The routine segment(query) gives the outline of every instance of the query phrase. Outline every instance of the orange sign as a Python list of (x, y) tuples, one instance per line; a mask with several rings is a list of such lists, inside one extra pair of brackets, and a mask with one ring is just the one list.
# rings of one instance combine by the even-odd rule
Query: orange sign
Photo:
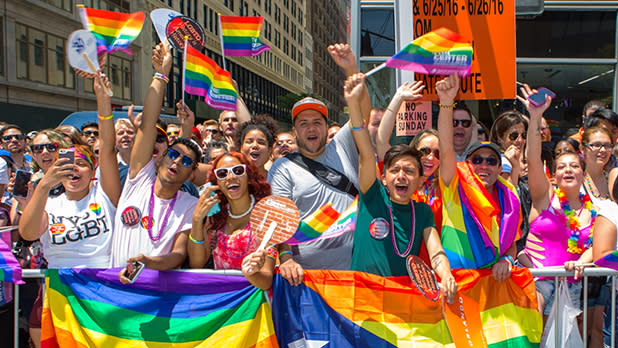
[(413, 136), (425, 129), (432, 127), (432, 103), (428, 101), (414, 101), (416, 102), (407, 101), (402, 103), (397, 113), (396, 132), (396, 136)]
[[(515, 61), (516, 53), (515, 28), (515, 0), (413, 0), (413, 10), (414, 37), (418, 37), (440, 27), (446, 27), (472, 41), (474, 50), (470, 76), (462, 78), (458, 98), (463, 100), (482, 99), (511, 99), (516, 97), (516, 65)], [(415, 74), (415, 79), (424, 81), (426, 88), (423, 99), (436, 100), (435, 83), (443, 77), (420, 74)]]

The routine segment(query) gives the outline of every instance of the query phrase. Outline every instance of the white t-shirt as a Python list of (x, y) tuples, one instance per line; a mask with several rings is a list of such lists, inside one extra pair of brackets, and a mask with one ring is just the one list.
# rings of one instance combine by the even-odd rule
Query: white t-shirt
[(8, 166), (6, 161), (2, 158), (0, 158), (0, 185), (4, 184), (5, 185), (9, 183), (9, 179)]
[(164, 229), (160, 231), (166, 212), (172, 200), (163, 200), (154, 195), (152, 235), (156, 238), (161, 233), (161, 238), (155, 242), (150, 237), (147, 228), (150, 198), (156, 176), (155, 163), (151, 160), (133, 179), (127, 178), (118, 205), (117, 213), (114, 223), (114, 235), (112, 247), (111, 267), (125, 267), (127, 259), (142, 254), (149, 256), (160, 256), (168, 254), (172, 249), (175, 237), (179, 232), (190, 229), (192, 225), (192, 216), (198, 199), (185, 192), (178, 191), (176, 201)]
[[(613, 223), (618, 230), (618, 205), (614, 202), (610, 200), (603, 200), (595, 203), (593, 203), (599, 207), (599, 215), (603, 216)], [(618, 249), (618, 237), (617, 242), (616, 248)]]
[(50, 268), (69, 268), (73, 267), (104, 268), (108, 267), (110, 258), (113, 220), (115, 215), (116, 209), (97, 180), (95, 181), (87, 196), (80, 201), (68, 200), (65, 193), (53, 198), (48, 198), (45, 209), (48, 215), (48, 229), (40, 238), (46, 258)]

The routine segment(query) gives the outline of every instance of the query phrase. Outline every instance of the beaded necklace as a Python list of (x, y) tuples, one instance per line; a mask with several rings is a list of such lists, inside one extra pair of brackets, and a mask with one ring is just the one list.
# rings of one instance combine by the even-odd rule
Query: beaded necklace
[(597, 214), (596, 210), (592, 204), (589, 194), (580, 193), (580, 201), (583, 209), (589, 210), (591, 215), (590, 231), (589, 236), (587, 241), (580, 243), (580, 230), (581, 224), (579, 220), (579, 215), (576, 216), (568, 201), (564, 192), (558, 188), (556, 188), (555, 193), (559, 200), (561, 207), (566, 218), (565, 226), (570, 230), (570, 235), (568, 241), (568, 246), (567, 251), (572, 254), (582, 254), (584, 251), (592, 246), (593, 230)]
[(425, 180), (423, 184), (424, 188), (423, 193), (426, 198), (425, 198), (427, 203), (431, 206), (437, 198), (437, 197), (435, 193), (435, 189), (433, 183), (433, 178), (434, 178), (433, 174)]
[[(586, 173), (585, 180), (586, 185), (588, 190), (586, 191), (591, 192), (593, 196), (597, 198), (601, 198), (600, 190), (598, 190), (594, 184), (593, 185), (592, 179), (588, 173)], [(604, 176), (605, 182), (608, 182), (608, 172), (605, 170), (603, 170), (603, 174)], [(609, 192), (602, 198), (606, 199), (610, 199), (610, 197)]]

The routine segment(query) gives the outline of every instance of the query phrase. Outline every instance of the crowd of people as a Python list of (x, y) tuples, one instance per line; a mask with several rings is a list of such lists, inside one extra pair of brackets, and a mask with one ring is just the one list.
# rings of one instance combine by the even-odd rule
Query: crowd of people
[[(585, 105), (582, 128), (578, 133), (554, 143), (543, 114), (552, 103), (550, 96), (538, 107), (527, 100), (536, 91), (524, 84), (518, 97), (526, 112), (512, 110), (501, 113), (488, 130), (458, 97), (460, 82), (456, 74), (436, 82), (439, 112), (437, 129), (422, 130), (409, 145), (391, 145), (390, 141), (400, 104), (422, 98), (423, 82), (404, 83), (396, 91), (386, 109), (371, 106), (369, 91), (348, 44), (329, 45), (329, 54), (347, 76), (342, 91), (350, 111), (347, 124), (329, 126), (327, 105), (311, 96), (298, 101), (291, 110), (292, 131), (281, 131), (271, 115), (252, 115), (239, 97), (236, 111), (222, 111), (218, 119), (196, 124), (194, 112), (182, 102), (177, 103), (177, 123), (165, 124), (158, 120), (173, 59), (167, 47), (159, 44), (153, 51), (152, 62), (155, 72), (139, 115), (129, 109), (128, 118), (113, 120), (111, 102), (102, 87), (110, 82), (103, 76), (94, 78), (98, 122), (86, 123), (79, 129), (67, 126), (24, 133), (20, 126), (5, 124), (0, 128), (0, 189), (4, 194), (0, 212), (0, 225), (19, 225), (16, 231), (1, 234), (25, 268), (120, 268), (119, 277), (124, 284), (130, 282), (133, 265), (140, 262), (148, 269), (206, 268), (239, 270), (258, 288), (270, 289), (275, 269), (293, 285), (301, 284), (304, 269), (356, 270), (386, 276), (405, 276), (407, 255), (418, 255), (433, 267), (447, 301), (452, 301), (457, 289), (451, 268), (491, 269), (496, 282), (507, 280), (514, 266), (536, 268), (559, 266), (576, 273), (568, 279), (570, 295), (579, 304), (582, 291), (581, 272), (586, 265), (617, 249), (618, 197), (616, 158), (612, 153), (618, 137), (618, 115), (596, 100)], [(359, 197), (355, 231), (330, 239), (318, 240), (294, 246), (279, 243), (258, 251), (259, 238), (248, 222), (255, 203), (271, 194), (293, 199), (303, 219), (327, 203), (341, 213)], [(601, 347), (610, 288), (605, 277), (590, 282), (589, 303), (590, 347)], [(22, 298), (24, 313), (29, 313), (28, 330), (35, 346), (40, 345), (41, 285), (35, 282)], [(535, 280), (540, 314), (549, 315), (555, 296), (554, 281), (540, 278)], [(7, 343), (12, 338), (12, 287), (0, 288), (0, 314)], [(14, 195), (16, 170), (33, 172), (26, 196)]]

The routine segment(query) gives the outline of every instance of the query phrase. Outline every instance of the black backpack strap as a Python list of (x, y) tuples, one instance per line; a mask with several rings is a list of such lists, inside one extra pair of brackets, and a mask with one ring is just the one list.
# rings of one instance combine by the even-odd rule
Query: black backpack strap
[(298, 152), (297, 152), (286, 155), (285, 157), (291, 161), (315, 176), (320, 181), (343, 192), (349, 193), (353, 198), (358, 195), (358, 191), (351, 181), (343, 174), (336, 170), (304, 156)]

